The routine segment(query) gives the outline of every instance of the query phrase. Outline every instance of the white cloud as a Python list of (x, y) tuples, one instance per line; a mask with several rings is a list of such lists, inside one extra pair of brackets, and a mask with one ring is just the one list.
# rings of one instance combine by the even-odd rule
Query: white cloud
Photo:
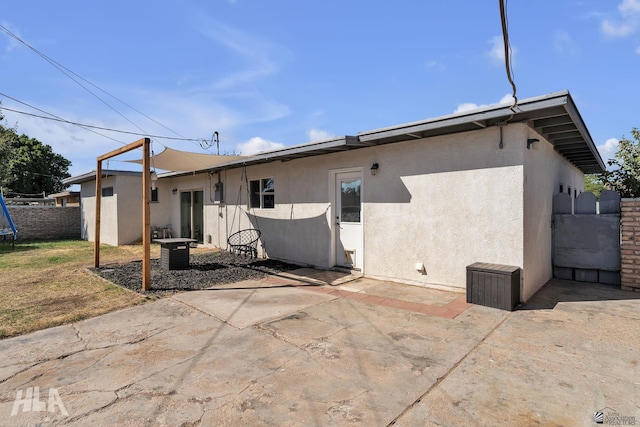
[(615, 138), (611, 138), (606, 140), (604, 144), (597, 146), (598, 150), (605, 161), (605, 163), (607, 159), (613, 158), (618, 148), (619, 139)]
[(579, 53), (579, 49), (577, 44), (571, 37), (568, 33), (563, 31), (559, 31), (554, 35), (553, 44), (554, 50), (559, 54), (575, 56)]
[(260, 137), (254, 137), (249, 140), (243, 143), (237, 144), (237, 151), (242, 155), (248, 156), (260, 153), (262, 152), (280, 149), (285, 147), (284, 144), (267, 140)]
[(307, 131), (307, 135), (309, 142), (318, 142), (325, 141), (333, 139), (336, 136), (326, 131), (318, 129), (311, 129)]
[[(492, 46), (488, 53), (488, 55), (492, 62), (497, 65), (504, 64), (505, 58), (505, 54), (503, 37), (499, 36), (494, 36), (490, 42)], [(513, 63), (518, 50), (515, 47), (511, 46), (511, 50), (510, 54), (511, 62)]]
[(636, 48), (635, 53), (639, 55), (640, 55), (640, 46)]
[(640, 14), (640, 0), (623, 0), (621, 4), (618, 5), (618, 9), (623, 16), (628, 16), (638, 14)]
[(425, 65), (426, 68), (430, 69), (434, 69), (442, 71), (446, 70), (446, 66), (442, 63), (438, 61), (434, 60), (430, 60), (432, 61), (428, 61)]
[(604, 35), (609, 38), (623, 38), (628, 36), (634, 33), (635, 27), (627, 23), (614, 23), (608, 20), (604, 20), (601, 24), (601, 30)]
[(492, 47), (489, 52), (489, 56), (496, 62), (503, 62), (505, 58), (504, 46), (503, 37), (496, 36), (491, 39)]
[(480, 108), (481, 107), (477, 104), (473, 103), (462, 103), (464, 104), (459, 104), (454, 113), (460, 113), (473, 110)]
[(261, 37), (239, 30), (207, 16), (200, 15), (199, 17), (202, 22), (199, 29), (202, 34), (233, 52), (246, 63), (246, 67), (221, 78), (212, 85), (210, 89), (219, 90), (224, 90), (233, 88), (262, 79), (279, 71), (279, 62), (288, 55), (288, 51), (282, 47)]
[(619, 19), (617, 20), (604, 19), (601, 23), (600, 29), (603, 35), (608, 38), (625, 38), (635, 33), (640, 26), (640, 0), (623, 0), (618, 6)]
[(465, 103), (459, 104), (455, 110), (454, 109), (454, 114), (465, 112), (481, 108), (487, 107), (491, 105), (502, 104), (513, 104), (513, 98), (512, 94), (505, 94), (497, 103), (491, 104), (481, 104), (481, 105), (474, 103)]
[(499, 104), (513, 104), (514, 100), (514, 98), (512, 94), (507, 94), (503, 96), (498, 103)]
[[(14, 50), (19, 47), (24, 46), (17, 39), (2, 31), (2, 34), (7, 37), (8, 42), (5, 48), (5, 52), (10, 52)], [(18, 30), (13, 29), (11, 25), (4, 21), (1, 22), (2, 26), (6, 28), (18, 37), (23, 39)]]

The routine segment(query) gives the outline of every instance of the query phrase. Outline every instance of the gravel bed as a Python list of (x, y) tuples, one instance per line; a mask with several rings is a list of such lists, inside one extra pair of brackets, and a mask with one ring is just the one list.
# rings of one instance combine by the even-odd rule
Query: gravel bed
[(138, 261), (122, 264), (115, 264), (91, 269), (94, 273), (111, 282), (142, 294), (160, 296), (179, 292), (202, 289), (221, 284), (233, 283), (250, 279), (259, 279), (267, 275), (299, 268), (298, 266), (270, 259), (256, 259), (234, 255), (228, 252), (221, 251), (208, 253), (194, 254), (190, 255), (190, 270), (175, 270), (167, 271), (160, 268), (160, 259), (151, 259), (151, 289), (143, 293), (141, 289), (142, 262)]

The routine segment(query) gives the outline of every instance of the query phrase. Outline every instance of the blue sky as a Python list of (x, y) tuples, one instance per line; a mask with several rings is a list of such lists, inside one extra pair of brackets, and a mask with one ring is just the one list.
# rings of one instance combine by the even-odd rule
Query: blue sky
[[(121, 114), (104, 104), (18, 41), (0, 31), (0, 92), (68, 120), (136, 132), (141, 128), (148, 134), (175, 136), (168, 128), (186, 137), (210, 139), (215, 130), (220, 134), (221, 152), (250, 154), (258, 150), (298, 144), (449, 114), (464, 108), (498, 103), (511, 93), (504, 66), (498, 1), (428, 1), (246, 0), (114, 1), (107, 2), (22, 0), (3, 4), (0, 23), (47, 56), (162, 124), (150, 120), (94, 88), (88, 87)], [(631, 128), (640, 126), (640, 0), (512, 1), (508, 3), (509, 32), (519, 99), (569, 89), (604, 159), (613, 155), (618, 138), (629, 137)], [(139, 138), (99, 131), (118, 142), (77, 127), (4, 111), (6, 124), (46, 143), (73, 162), (70, 172), (76, 174), (95, 169), (95, 157)], [(196, 142), (154, 139), (154, 152), (160, 152), (163, 145), (189, 151), (204, 152)], [(4, 107), (36, 112), (30, 108), (0, 95)], [(110, 168), (131, 168), (127, 163), (111, 162)]]

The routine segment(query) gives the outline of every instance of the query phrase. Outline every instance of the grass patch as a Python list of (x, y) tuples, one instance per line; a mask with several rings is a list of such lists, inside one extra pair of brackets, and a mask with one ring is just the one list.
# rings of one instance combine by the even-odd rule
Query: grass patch
[[(93, 264), (93, 244), (85, 241), (19, 242), (14, 249), (7, 245), (0, 245), (0, 338), (10, 337), (45, 328), (72, 322), (122, 308), (146, 302), (145, 298), (100, 279), (85, 269)], [(126, 262), (142, 259), (142, 247), (137, 245), (119, 247), (101, 246), (101, 264)], [(160, 249), (157, 245), (152, 245), (152, 257), (158, 257)]]

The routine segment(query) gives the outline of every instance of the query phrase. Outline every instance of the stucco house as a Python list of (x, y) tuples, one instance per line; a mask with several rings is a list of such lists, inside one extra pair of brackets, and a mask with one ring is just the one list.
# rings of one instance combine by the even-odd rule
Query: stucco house
[[(142, 224), (141, 213), (141, 204), (142, 192), (141, 183), (142, 173), (132, 171), (102, 170), (102, 215), (101, 226), (102, 242), (115, 246), (133, 243), (140, 240)], [(95, 230), (95, 209), (96, 171), (64, 179), (63, 184), (68, 185), (80, 184), (81, 214), (81, 235), (83, 239), (93, 241)]]
[[(479, 261), (521, 267), (521, 298), (524, 302), (552, 277), (552, 199), (558, 192), (569, 192), (574, 199), (584, 188), (584, 174), (604, 171), (604, 164), (568, 91), (521, 100), (514, 112), (509, 105), (497, 105), (431, 119), (379, 129), (325, 141), (304, 144), (225, 162), (214, 167), (160, 174), (157, 184), (156, 202), (152, 203), (152, 224), (157, 227), (171, 225), (174, 235), (196, 238), (206, 246), (226, 248), (229, 235), (241, 229), (258, 228), (261, 232), (259, 255), (323, 269), (338, 268), (356, 269), (368, 277), (447, 289), (465, 287), (466, 266)], [(140, 185), (132, 185), (126, 196), (129, 208), (113, 214), (140, 231), (140, 202)], [(82, 181), (83, 218), (90, 217), (90, 192)], [(120, 186), (115, 175), (113, 187), (119, 191)], [(66, 183), (79, 183), (79, 179), (71, 178)]]

